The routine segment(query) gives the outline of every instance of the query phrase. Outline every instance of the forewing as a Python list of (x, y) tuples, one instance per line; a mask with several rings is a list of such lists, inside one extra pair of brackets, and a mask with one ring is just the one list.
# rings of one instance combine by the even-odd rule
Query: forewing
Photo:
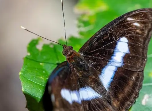
[(87, 41), (82, 47), (79, 51), (87, 62), (93, 67), (100, 72), (99, 76), (100, 80), (103, 84), (111, 98), (112, 102), (112, 106), (118, 111), (120, 111), (127, 110), (134, 102), (138, 95), (140, 89), (141, 89), (143, 78), (143, 72), (145, 65), (147, 57), (147, 49), (152, 33), (152, 10), (151, 8), (147, 9), (141, 9), (130, 12), (125, 14), (114, 20), (100, 30)]

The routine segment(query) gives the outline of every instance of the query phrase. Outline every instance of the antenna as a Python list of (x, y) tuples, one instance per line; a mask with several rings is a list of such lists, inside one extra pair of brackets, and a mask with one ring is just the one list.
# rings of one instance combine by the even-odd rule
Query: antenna
[(57, 42), (44, 37), (37, 34), (33, 32), (22, 26), (21, 27), (21, 28), (35, 35), (47, 40), (60, 45), (63, 46), (63, 45)]
[(64, 12), (63, 5), (63, 0), (61, 0), (62, 8), (63, 19), (64, 25), (65, 36), (66, 46), (67, 44), (67, 40), (66, 33), (65, 20)]

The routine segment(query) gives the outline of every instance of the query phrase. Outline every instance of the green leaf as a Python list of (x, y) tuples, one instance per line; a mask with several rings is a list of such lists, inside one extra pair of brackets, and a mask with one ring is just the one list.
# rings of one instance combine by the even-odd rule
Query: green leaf
[[(43, 45), (42, 50), (40, 50), (37, 48), (38, 42), (39, 44), (40, 39), (35, 39), (30, 42), (27, 49), (28, 49), (28, 54), (24, 59), (24, 63), (21, 70), (19, 74), (20, 75), (20, 79), (22, 84), (22, 90), (25, 95), (27, 101), (27, 105), (26, 107), (31, 111), (43, 111), (41, 100), (44, 90), (46, 82), (50, 73), (56, 66), (56, 64), (49, 63), (52, 59), (52, 57), (55, 57), (55, 54), (50, 54), (53, 49), (54, 48), (50, 48), (50, 45)], [(48, 52), (46, 51), (50, 51), (50, 53)], [(56, 61), (55, 58), (54, 61)]]
[[(34, 39), (29, 43), (27, 48), (28, 54), (24, 59), (24, 62), (21, 70), (19, 74), (22, 86), (22, 90), (26, 98), (27, 102), (27, 108), (31, 111), (43, 111), (41, 99), (44, 91), (45, 85), (49, 76), (52, 71), (56, 66), (56, 63), (59, 63), (65, 61), (65, 57), (62, 54), (62, 48), (60, 45), (52, 44), (53, 43), (47, 44), (43, 44), (42, 48), (40, 50), (38, 47), (41, 42), (40, 38), (36, 39)], [(78, 22), (77, 26), (79, 30), (79, 37), (70, 36), (68, 40), (68, 45), (69, 45), (73, 46), (74, 50), (78, 51), (81, 46), (96, 32), (105, 25), (117, 17), (129, 11), (134, 10), (138, 8), (145, 8), (152, 7), (152, 0), (119, 0), (115, 1), (111, 0), (79, 0), (78, 4), (75, 7), (76, 12), (81, 14), (79, 18), (78, 17)], [(144, 71), (144, 75), (145, 75), (142, 89), (140, 93), (139, 97), (136, 102), (130, 110), (133, 111), (150, 111), (152, 108), (152, 53), (152, 40), (149, 45), (148, 54), (148, 60)], [(61, 38), (58, 42), (62, 44), (66, 43), (62, 39)]]

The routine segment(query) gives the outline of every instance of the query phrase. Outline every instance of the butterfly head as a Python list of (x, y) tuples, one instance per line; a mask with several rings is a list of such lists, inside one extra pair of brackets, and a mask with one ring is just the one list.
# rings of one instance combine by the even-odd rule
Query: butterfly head
[(62, 51), (63, 54), (66, 58), (69, 63), (70, 63), (74, 62), (76, 58), (80, 56), (81, 55), (74, 50), (73, 51), (73, 47), (71, 46), (63, 45), (63, 53)]
[(67, 56), (71, 56), (73, 52), (73, 47), (71, 46), (63, 45), (63, 52), (62, 52), (64, 56), (69, 57)]

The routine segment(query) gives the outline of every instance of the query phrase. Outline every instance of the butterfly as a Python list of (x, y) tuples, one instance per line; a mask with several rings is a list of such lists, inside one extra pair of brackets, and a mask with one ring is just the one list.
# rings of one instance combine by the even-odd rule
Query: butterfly
[(74, 51), (72, 46), (63, 45), (63, 54), (66, 58), (66, 60), (57, 66), (51, 74), (48, 80), (43, 98), (43, 103), (45, 111), (128, 111), (129, 109), (134, 103), (139, 94), (139, 92), (142, 86), (143, 78), (144, 77), (143, 73), (147, 58), (148, 45), (152, 35), (152, 8), (146, 8), (144, 9), (140, 9), (129, 12), (117, 18), (102, 28), (97, 32), (82, 46), (78, 52)]

